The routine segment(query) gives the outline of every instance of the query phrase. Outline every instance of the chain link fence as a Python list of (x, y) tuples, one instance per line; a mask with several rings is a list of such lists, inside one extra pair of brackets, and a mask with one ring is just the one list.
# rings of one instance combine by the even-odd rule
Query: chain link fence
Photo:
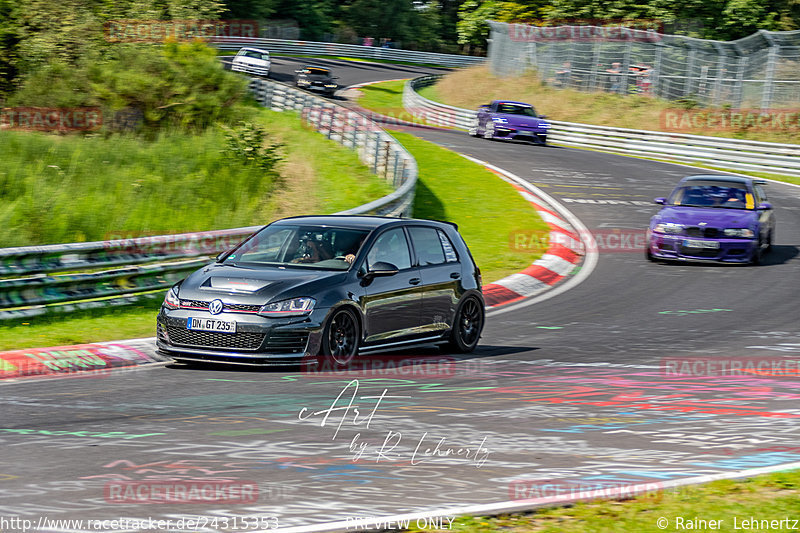
[(800, 31), (772, 32), (764, 30), (739, 40), (726, 42), (663, 34), (652, 30), (597, 26), (571, 26), (543, 27), (490, 21), (491, 35), (488, 55), (492, 73), (502, 77), (517, 75), (534, 68), (544, 81), (556, 87), (569, 87), (584, 91), (602, 91), (623, 94), (641, 94), (711, 106), (729, 105), (735, 108), (776, 108), (800, 106)]

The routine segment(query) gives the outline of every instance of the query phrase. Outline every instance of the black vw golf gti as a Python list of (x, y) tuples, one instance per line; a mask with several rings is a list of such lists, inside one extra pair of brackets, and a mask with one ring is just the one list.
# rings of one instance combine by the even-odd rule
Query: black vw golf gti
[(277, 365), (307, 361), (312, 357), (332, 366), (345, 366), (359, 353), (381, 351), (419, 343), (446, 343), (452, 352), (470, 352), (476, 347), (484, 324), (484, 307), (480, 271), (454, 224), (433, 221), (367, 216), (330, 216), (291, 217), (269, 224), (235, 248), (218, 256), (217, 261), (195, 272), (169, 290), (157, 319), (157, 348), (177, 361)]

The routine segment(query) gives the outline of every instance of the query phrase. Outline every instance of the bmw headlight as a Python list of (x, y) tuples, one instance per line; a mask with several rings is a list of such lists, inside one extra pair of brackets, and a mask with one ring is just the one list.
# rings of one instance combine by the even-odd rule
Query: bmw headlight
[(657, 223), (653, 229), (654, 232), (668, 234), (678, 234), (682, 233), (684, 227), (680, 224), (672, 223)]
[(755, 235), (753, 230), (745, 228), (729, 228), (724, 230), (724, 235), (728, 237), (750, 238), (754, 238)]
[(171, 309), (176, 309), (180, 307), (180, 300), (178, 296), (178, 287), (174, 285), (167, 293), (163, 304), (166, 308)]
[(282, 317), (301, 316), (310, 314), (313, 309), (315, 302), (314, 298), (304, 297), (266, 304), (261, 307), (258, 314), (263, 316), (272, 317)]

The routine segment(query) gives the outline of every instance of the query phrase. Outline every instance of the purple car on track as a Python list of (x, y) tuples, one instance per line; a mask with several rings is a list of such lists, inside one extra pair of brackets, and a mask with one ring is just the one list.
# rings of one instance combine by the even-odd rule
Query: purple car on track
[(666, 259), (686, 261), (716, 261), (759, 264), (762, 254), (769, 251), (772, 245), (775, 228), (775, 220), (772, 206), (768, 203), (763, 187), (764, 181), (741, 177), (720, 175), (697, 175), (683, 178), (668, 198), (656, 198), (655, 203), (665, 206), (651, 219), (647, 234), (648, 247), (645, 254), (649, 260)]
[(525, 140), (545, 145), (550, 124), (543, 120), (546, 116), (537, 114), (534, 108), (529, 104), (520, 102), (495, 100), (490, 104), (480, 107), (473, 125), (468, 132), (473, 136), (482, 136), (487, 139)]

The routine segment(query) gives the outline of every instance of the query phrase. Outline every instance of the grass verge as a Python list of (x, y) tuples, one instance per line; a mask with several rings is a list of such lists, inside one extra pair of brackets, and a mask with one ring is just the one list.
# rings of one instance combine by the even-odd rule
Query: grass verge
[[(488, 64), (452, 71), (435, 85), (422, 90), (421, 94), (432, 100), (459, 107), (473, 109), (494, 99), (506, 99), (530, 102), (542, 113), (554, 120), (566, 121), (624, 128), (643, 129), (642, 125), (646, 125), (646, 129), (670, 131), (662, 117), (667, 110), (683, 110), (679, 102), (639, 95), (626, 96), (604, 92), (584, 92), (572, 89), (558, 89), (546, 84), (533, 72), (511, 77), (497, 77), (490, 74)], [(772, 127), (768, 120), (770, 128), (759, 128), (754, 123), (750, 126), (724, 130), (716, 127), (692, 127), (675, 131), (692, 134), (793, 144), (800, 144), (800, 127)], [(713, 111), (709, 108), (702, 111)]]
[(406, 80), (399, 80), (397, 81), (380, 82), (361, 87), (357, 90), (362, 94), (358, 101), (359, 105), (367, 109), (386, 116), (414, 123), (429, 125), (437, 125), (415, 116), (404, 109), (402, 100), (403, 88)]
[(198, 135), (167, 131), (153, 141), (130, 135), (59, 136), (39, 133), (0, 131), (0, 228), (0, 247), (103, 240), (110, 235), (154, 235), (248, 226), (264, 223), (287, 213), (330, 212), (354, 206), (389, 193), (391, 188), (369, 172), (355, 153), (304, 127), (293, 113), (280, 113), (254, 108), (252, 121), (263, 125), (270, 133), (270, 140), (285, 143), (285, 161), (278, 167), (281, 177), (277, 179), (255, 166), (222, 153), (226, 143), (222, 128), (211, 128)]
[[(265, 126), (274, 141), (285, 143), (285, 159), (279, 168), (282, 178), (277, 185), (254, 169), (231, 161), (220, 153), (225, 138), (218, 129), (199, 135), (165, 134), (153, 143), (133, 137), (60, 137), (34, 133), (0, 132), (0, 224), (8, 229), (0, 235), (0, 246), (6, 246), (101, 240), (108, 236), (123, 237), (218, 229), (263, 224), (282, 216), (342, 211), (388, 194), (392, 189), (358, 160), (358, 155), (304, 126), (294, 113), (283, 113), (254, 108), (251, 120)], [(0, 321), (0, 350), (16, 349), (153, 336), (158, 302), (145, 305), (105, 309), (66, 315)]]
[(433, 143), (418, 138), (409, 133), (393, 131), (393, 135), (416, 158), (419, 169), (419, 178), (416, 191), (413, 213), (415, 217), (450, 221), (456, 223), (482, 272), (485, 283), (497, 280), (505, 276), (519, 271), (528, 266), (541, 255), (541, 251), (528, 253), (515, 250), (509, 245), (512, 234), (518, 229), (537, 234), (549, 231), (548, 227), (528, 202), (523, 199), (513, 187), (485, 168)]
[[(621, 501), (599, 501), (580, 503), (567, 507), (542, 509), (529, 513), (518, 513), (493, 517), (458, 517), (449, 531), (465, 531), (477, 533), (511, 532), (518, 533), (601, 533), (624, 532), (650, 533), (685, 530), (702, 531), (798, 531), (792, 520), (798, 520), (797, 511), (800, 506), (800, 470), (763, 475), (740, 481), (724, 480), (698, 486), (683, 487), (675, 491), (643, 495), (633, 499)], [(755, 525), (748, 520), (781, 520), (787, 518), (789, 522)]]
[(154, 301), (149, 303), (118, 308), (102, 308), (94, 310), (73, 312), (68, 314), (44, 316), (16, 321), (7, 321), (15, 324), (0, 324), (0, 351), (4, 351), (40, 347), (50, 347), (155, 336), (155, 323), (160, 303)]

